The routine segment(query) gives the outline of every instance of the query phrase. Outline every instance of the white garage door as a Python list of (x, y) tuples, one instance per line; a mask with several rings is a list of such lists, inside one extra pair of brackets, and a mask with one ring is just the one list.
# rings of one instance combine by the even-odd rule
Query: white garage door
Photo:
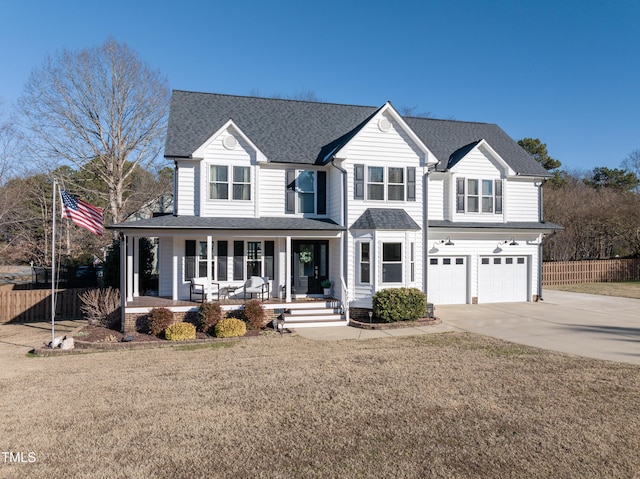
[(528, 291), (528, 267), (526, 257), (522, 256), (489, 256), (480, 258), (478, 281), (478, 303), (512, 302), (522, 302), (527, 301)]
[(454, 257), (433, 257), (429, 257), (428, 276), (428, 288), (427, 301), (436, 305), (441, 304), (463, 304), (467, 303), (467, 294), (468, 288), (467, 257), (462, 256)]

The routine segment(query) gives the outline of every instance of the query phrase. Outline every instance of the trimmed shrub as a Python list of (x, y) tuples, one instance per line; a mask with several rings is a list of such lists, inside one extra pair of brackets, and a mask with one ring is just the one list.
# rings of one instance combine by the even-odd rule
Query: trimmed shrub
[(196, 338), (196, 329), (194, 325), (190, 323), (184, 322), (178, 322), (170, 325), (166, 328), (165, 333), (165, 339), (175, 341), (188, 340)]
[(198, 309), (198, 327), (202, 332), (209, 333), (213, 333), (212, 329), (223, 317), (223, 312), (219, 302), (202, 302)]
[(160, 307), (162, 308), (153, 308), (150, 312), (147, 319), (149, 332), (153, 335), (159, 336), (174, 320), (173, 313), (169, 309)]
[(265, 320), (266, 316), (265, 311), (262, 305), (259, 300), (254, 299), (247, 302), (244, 307), (244, 314), (252, 328), (256, 329), (260, 329), (265, 326)]
[(426, 316), (426, 297), (425, 293), (416, 288), (388, 288), (376, 292), (373, 296), (373, 312), (374, 316), (387, 322), (404, 321), (412, 321)]
[(215, 336), (222, 338), (234, 337), (243, 336), (246, 332), (246, 323), (240, 319), (234, 318), (226, 318), (219, 321), (214, 327), (215, 331)]

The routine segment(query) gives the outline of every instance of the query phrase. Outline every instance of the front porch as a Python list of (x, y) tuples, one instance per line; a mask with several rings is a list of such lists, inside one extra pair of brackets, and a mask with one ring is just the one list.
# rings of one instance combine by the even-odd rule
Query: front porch
[[(284, 321), (284, 327), (291, 328), (345, 325), (348, 324), (348, 318), (341, 301), (335, 298), (313, 297), (306, 297), (292, 300), (288, 302), (278, 298), (272, 297), (261, 302), (270, 321), (281, 316)], [(142, 319), (154, 308), (166, 308), (173, 312), (176, 321), (192, 320), (196, 319), (201, 302), (181, 300), (175, 300), (166, 297), (152, 296), (139, 296), (127, 301), (124, 307), (124, 320), (122, 324), (122, 332), (134, 332)], [(249, 299), (235, 298), (225, 298), (217, 301), (226, 313), (241, 310)]]

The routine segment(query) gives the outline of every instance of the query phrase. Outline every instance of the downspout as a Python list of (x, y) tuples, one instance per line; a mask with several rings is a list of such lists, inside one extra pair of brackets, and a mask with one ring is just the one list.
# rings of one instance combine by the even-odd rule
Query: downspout
[(428, 302), (428, 271), (429, 257), (428, 259), (429, 252), (428, 248), (429, 240), (428, 209), (428, 184), (430, 172), (431, 172), (427, 166), (427, 170), (423, 177), (423, 216), (424, 230), (423, 249), (424, 253), (423, 258), (423, 278), (424, 292), (427, 297), (427, 304)]
[(173, 191), (173, 216), (177, 216), (178, 193), (178, 164), (177, 160), (174, 160), (174, 168)]
[[(542, 294), (542, 287), (543, 279), (542, 281), (543, 269), (543, 245), (547, 237), (543, 237), (538, 247), (539, 248), (538, 265), (538, 301), (544, 301)], [(538, 201), (539, 203), (538, 209), (539, 213), (539, 222), (544, 224), (543, 197), (543, 193), (542, 188), (548, 179), (542, 179), (538, 187), (539, 189)]]
[[(343, 291), (343, 298), (342, 298), (345, 315), (345, 319), (349, 322), (349, 308), (350, 296), (346, 279), (348, 272), (348, 267), (345, 255), (348, 250), (348, 236), (346, 230), (342, 232), (342, 241), (341, 256), (340, 260), (342, 265), (340, 278)], [(347, 188), (347, 171), (335, 163), (335, 156), (331, 156), (331, 165), (341, 173), (342, 179), (342, 216), (340, 222), (342, 226), (346, 227), (348, 215)]]

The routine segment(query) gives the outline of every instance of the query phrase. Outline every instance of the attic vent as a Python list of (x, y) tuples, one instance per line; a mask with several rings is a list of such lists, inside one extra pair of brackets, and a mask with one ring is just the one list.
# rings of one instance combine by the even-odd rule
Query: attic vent
[(378, 126), (379, 130), (383, 132), (387, 132), (391, 129), (391, 125), (390, 121), (387, 118), (383, 117), (381, 118), (380, 118), (378, 122)]
[(238, 143), (237, 139), (232, 135), (229, 134), (223, 138), (223, 145), (226, 149), (231, 150), (235, 149)]

